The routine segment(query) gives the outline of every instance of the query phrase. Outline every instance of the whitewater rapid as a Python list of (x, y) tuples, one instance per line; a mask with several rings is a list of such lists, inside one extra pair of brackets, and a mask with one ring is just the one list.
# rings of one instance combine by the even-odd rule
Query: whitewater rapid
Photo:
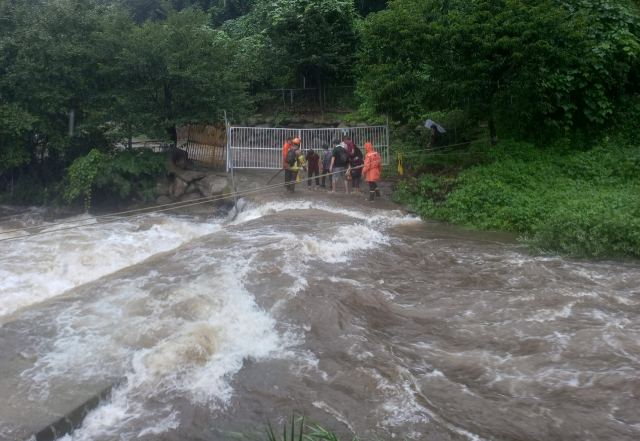
[[(114, 386), (109, 400), (91, 412), (66, 440), (181, 440), (262, 438), (267, 421), (279, 426), (296, 411), (334, 429), (344, 440), (359, 436), (419, 440), (499, 439), (507, 434), (517, 439), (638, 439), (640, 421), (634, 412), (640, 363), (639, 268), (635, 262), (587, 262), (528, 256), (507, 236), (466, 231), (439, 224), (426, 223), (395, 210), (306, 194), (284, 200), (278, 195), (239, 201), (240, 212), (221, 218), (158, 214), (100, 226), (62, 230), (5, 244), (0, 281), (0, 331), (0, 393), (11, 405), (0, 405), (0, 440), (27, 439), (37, 427), (34, 421), (52, 421), (105, 388)], [(23, 220), (13, 217), (11, 226), (43, 225), (30, 212)], [(87, 214), (77, 220), (93, 221)]]
[[(47, 233), (10, 241), (3, 242), (3, 252), (0, 258), (0, 319), (22, 308), (45, 301), (76, 287), (108, 275), (141, 262), (152, 256), (172, 250), (199, 237), (215, 232), (220, 228), (220, 224), (195, 222), (183, 218), (154, 215), (102, 225), (95, 225), (95, 219), (89, 215), (77, 216), (78, 224), (68, 223), (61, 225), (38, 224), (43, 228), (37, 231)], [(7, 237), (27, 234), (31, 231), (18, 231)], [(88, 225), (84, 227), (65, 230), (76, 225)], [(0, 226), (0, 239), (5, 237)], [(24, 225), (35, 226), (25, 221)]]

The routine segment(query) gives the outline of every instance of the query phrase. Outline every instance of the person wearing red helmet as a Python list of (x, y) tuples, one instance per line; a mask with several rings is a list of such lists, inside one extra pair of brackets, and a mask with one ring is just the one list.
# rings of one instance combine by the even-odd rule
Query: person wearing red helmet
[(285, 170), (285, 183), (289, 185), (285, 186), (287, 190), (293, 192), (296, 184), (288, 184), (291, 182), (295, 182), (299, 172), (298, 161), (298, 156), (295, 152), (299, 150), (301, 142), (299, 138), (295, 138), (290, 141), (290, 137), (283, 147), (283, 166)]

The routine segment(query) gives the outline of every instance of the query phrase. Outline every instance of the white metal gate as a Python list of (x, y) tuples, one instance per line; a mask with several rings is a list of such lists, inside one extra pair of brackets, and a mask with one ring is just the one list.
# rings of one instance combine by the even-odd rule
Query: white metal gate
[(342, 141), (344, 136), (348, 136), (361, 150), (365, 142), (371, 142), (375, 150), (379, 152), (385, 165), (389, 165), (389, 137), (388, 126), (377, 126), (342, 128), (299, 129), (283, 128), (229, 127), (227, 139), (228, 145), (227, 168), (242, 168), (282, 169), (283, 165), (283, 152), (282, 147), (288, 138), (300, 138), (303, 151), (311, 149), (321, 153), (323, 145), (328, 145), (331, 149), (333, 140)]

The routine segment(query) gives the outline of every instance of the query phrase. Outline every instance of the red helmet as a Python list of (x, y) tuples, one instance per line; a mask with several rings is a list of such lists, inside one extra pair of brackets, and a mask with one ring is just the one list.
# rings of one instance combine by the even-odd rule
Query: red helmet
[(293, 142), (293, 144), (299, 145), (301, 144), (301, 140), (298, 138), (294, 138), (292, 142)]

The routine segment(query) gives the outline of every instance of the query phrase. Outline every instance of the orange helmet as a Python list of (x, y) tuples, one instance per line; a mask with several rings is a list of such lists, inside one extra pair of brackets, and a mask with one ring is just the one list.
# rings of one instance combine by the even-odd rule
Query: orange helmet
[(293, 144), (299, 145), (301, 144), (301, 140), (298, 138), (294, 138), (292, 142), (293, 142)]

